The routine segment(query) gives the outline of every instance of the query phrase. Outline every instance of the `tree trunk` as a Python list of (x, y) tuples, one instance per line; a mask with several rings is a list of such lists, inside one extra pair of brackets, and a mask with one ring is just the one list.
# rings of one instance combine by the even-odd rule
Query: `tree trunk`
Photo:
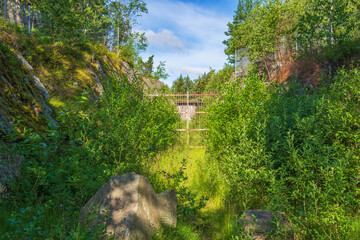
[(7, 20), (7, 0), (5, 0), (4, 3), (4, 19)]
[(8, 11), (8, 19), (10, 22), (14, 22), (15, 18), (14, 17), (14, 10), (12, 6), (12, 2), (10, 1), (9, 0), (7, 5)]
[(30, 37), (31, 33), (31, 7), (32, 6), (28, 5), (28, 34)]
[(14, 5), (14, 16), (15, 14), (14, 19), (15, 17), (14, 21), (16, 24), (23, 25), (23, 23), (21, 15), (21, 4), (19, 0), (15, 0)]

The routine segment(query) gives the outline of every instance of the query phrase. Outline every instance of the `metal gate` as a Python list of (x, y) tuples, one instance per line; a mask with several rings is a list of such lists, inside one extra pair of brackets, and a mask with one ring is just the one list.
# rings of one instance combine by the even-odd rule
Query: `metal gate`
[[(170, 98), (172, 103), (176, 105), (177, 112), (180, 116), (181, 121), (177, 127), (177, 131), (179, 132), (179, 140), (181, 144), (185, 144), (191, 148), (206, 148), (207, 124), (207, 119), (208, 107), (212, 104), (214, 100), (217, 95), (214, 93), (187, 93), (167, 94), (162, 95), (162, 96)], [(158, 96), (156, 95), (149, 95), (152, 96)]]

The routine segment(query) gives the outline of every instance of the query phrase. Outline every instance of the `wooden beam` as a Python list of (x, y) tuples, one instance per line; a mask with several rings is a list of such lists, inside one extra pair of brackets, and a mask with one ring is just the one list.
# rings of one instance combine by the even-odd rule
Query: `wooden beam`
[(187, 132), (202, 131), (207, 131), (210, 129), (178, 129), (175, 131), (182, 132)]
[(174, 113), (187, 114), (185, 113), (194, 114), (206, 114), (209, 112), (176, 112)]
[[(151, 94), (146, 96), (153, 97), (161, 96), (168, 97), (186, 97), (189, 95), (185, 94), (163, 94), (165, 95), (157, 94)], [(211, 96), (215, 97), (218, 95), (214, 94), (189, 94), (190, 97), (195, 96)]]

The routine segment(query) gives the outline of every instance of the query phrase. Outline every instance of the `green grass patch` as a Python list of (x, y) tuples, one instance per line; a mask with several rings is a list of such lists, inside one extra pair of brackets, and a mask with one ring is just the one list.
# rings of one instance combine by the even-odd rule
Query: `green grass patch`
[(49, 99), (49, 103), (53, 106), (57, 108), (65, 108), (67, 106), (65, 102), (63, 101), (58, 97), (52, 97)]
[(177, 224), (176, 228), (165, 226), (161, 227), (161, 229), (155, 233), (155, 234), (152, 239), (155, 240), (171, 239), (172, 240), (200, 240), (201, 238), (196, 231), (195, 227), (190, 223), (179, 221)]
[(352, 240), (356, 240), (360, 239), (360, 216), (356, 216), (350, 220), (350, 230), (348, 234), (348, 238), (346, 239)]
[(194, 200), (195, 205), (199, 203), (203, 198), (208, 198), (203, 207), (194, 212), (187, 214), (183, 212), (182, 203), (183, 198), (180, 194), (184, 194), (180, 189), (178, 192), (178, 219), (179, 225), (175, 228), (163, 228), (157, 234), (155, 239), (230, 239), (234, 232), (234, 221), (238, 218), (233, 206), (225, 201), (224, 196), (227, 190), (226, 186), (217, 178), (219, 169), (215, 163), (210, 161), (206, 153), (206, 149), (197, 149), (178, 146), (158, 155), (155, 161), (145, 165), (149, 172), (150, 180), (157, 180), (153, 182), (156, 192), (160, 192), (173, 187), (173, 179), (164, 176), (164, 172), (171, 175), (176, 175), (180, 168), (184, 173), (186, 179), (180, 182), (177, 190), (185, 187), (192, 195), (191, 196)]

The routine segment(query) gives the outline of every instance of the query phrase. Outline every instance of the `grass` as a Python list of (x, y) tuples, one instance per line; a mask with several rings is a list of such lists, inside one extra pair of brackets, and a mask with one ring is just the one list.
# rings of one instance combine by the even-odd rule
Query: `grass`
[(52, 97), (49, 99), (49, 103), (53, 106), (57, 108), (65, 108), (67, 107), (66, 103), (59, 98), (60, 97), (54, 96), (56, 97)]
[(351, 240), (356, 240), (360, 239), (360, 216), (357, 216), (352, 219), (351, 218), (350, 227), (351, 231), (349, 231), (348, 239)]
[(165, 226), (160, 229), (153, 237), (152, 239), (155, 240), (169, 239), (176, 240), (196, 240), (201, 239), (199, 235), (196, 233), (196, 229), (191, 224), (180, 221), (177, 224), (176, 228), (169, 227)]
[(230, 239), (234, 232), (234, 222), (237, 218), (236, 211), (233, 206), (226, 203), (224, 199), (227, 190), (216, 173), (218, 170), (216, 163), (211, 162), (206, 154), (206, 149), (197, 149), (178, 146), (159, 154), (155, 162), (146, 165), (152, 180), (157, 178), (157, 182), (153, 184), (157, 193), (169, 188), (169, 180), (164, 177), (162, 173), (164, 171), (170, 174), (175, 174), (181, 167), (183, 160), (185, 159), (186, 166), (184, 173), (187, 179), (181, 183), (181, 187), (187, 187), (191, 193), (195, 194), (195, 199), (198, 201), (203, 195), (209, 198), (205, 206), (195, 216), (178, 216), (178, 224), (176, 228), (163, 227), (155, 236), (154, 239)]

